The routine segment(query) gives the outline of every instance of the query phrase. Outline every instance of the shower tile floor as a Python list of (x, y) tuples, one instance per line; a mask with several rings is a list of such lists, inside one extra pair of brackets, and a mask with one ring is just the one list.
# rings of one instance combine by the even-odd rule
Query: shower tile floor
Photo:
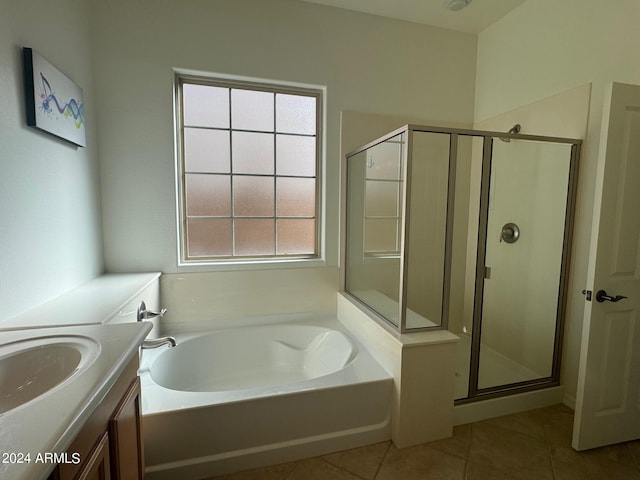
[(416, 479), (437, 480), (610, 480), (640, 479), (640, 440), (577, 453), (570, 446), (574, 412), (562, 405), (554, 406), (454, 427), (454, 437), (399, 450), (390, 441), (332, 454), (234, 474), (215, 477), (215, 480), (412, 480)]

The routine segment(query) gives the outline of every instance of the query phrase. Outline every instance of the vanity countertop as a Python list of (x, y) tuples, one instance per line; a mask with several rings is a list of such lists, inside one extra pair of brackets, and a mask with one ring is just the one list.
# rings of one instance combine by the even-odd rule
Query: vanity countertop
[(151, 328), (150, 322), (132, 322), (134, 323), (61, 326), (43, 328), (15, 329), (0, 331), (0, 353), (3, 346), (35, 338), (45, 346), (53, 338), (62, 337), (87, 343), (99, 348), (99, 352), (89, 364), (85, 365), (61, 383), (44, 394), (0, 415), (0, 477), (4, 480), (23, 480), (46, 479), (55, 466), (51, 454), (63, 454), (67, 449), (86, 421), (114, 384), (134, 355), (138, 355), (138, 348)]

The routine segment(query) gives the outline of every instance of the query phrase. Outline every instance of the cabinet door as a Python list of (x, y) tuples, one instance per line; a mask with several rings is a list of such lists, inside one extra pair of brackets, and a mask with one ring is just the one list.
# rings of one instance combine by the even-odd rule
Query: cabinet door
[(107, 432), (105, 432), (97, 445), (92, 452), (78, 476), (76, 480), (111, 480), (109, 448), (109, 437)]
[(136, 377), (109, 422), (109, 433), (111, 440), (112, 470), (112, 479), (117, 480), (142, 480), (144, 476), (144, 456), (142, 440), (141, 427), (140, 380)]

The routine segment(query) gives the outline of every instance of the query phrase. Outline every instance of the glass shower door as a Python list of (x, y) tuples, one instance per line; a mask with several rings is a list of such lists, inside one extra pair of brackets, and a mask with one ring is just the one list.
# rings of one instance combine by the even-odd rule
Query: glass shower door
[(478, 390), (552, 377), (556, 355), (556, 340), (560, 310), (561, 270), (564, 245), (571, 152), (571, 145), (519, 140), (508, 141), (494, 137), (492, 149), (486, 241), (485, 265), (479, 350)]

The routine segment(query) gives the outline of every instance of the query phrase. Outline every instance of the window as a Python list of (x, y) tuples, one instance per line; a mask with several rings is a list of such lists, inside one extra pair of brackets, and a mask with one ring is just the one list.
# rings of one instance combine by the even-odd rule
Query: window
[(182, 259), (186, 262), (251, 259), (299, 258), (317, 258), (319, 250), (319, 178), (321, 147), (322, 90), (178, 75), (177, 80), (179, 159), (180, 222)]

